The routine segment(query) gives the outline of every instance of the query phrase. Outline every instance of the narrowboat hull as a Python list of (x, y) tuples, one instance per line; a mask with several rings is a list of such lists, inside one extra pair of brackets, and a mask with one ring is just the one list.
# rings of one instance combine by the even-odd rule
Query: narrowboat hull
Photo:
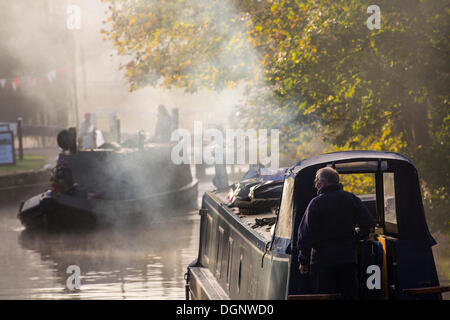
[(286, 299), (287, 282), (289, 266), (289, 255), (277, 253), (268, 250), (269, 239), (249, 226), (242, 223), (239, 217), (212, 192), (206, 192), (203, 198), (203, 205), (200, 211), (201, 217), (201, 229), (199, 254), (198, 259), (188, 266), (187, 276), (187, 299), (211, 299), (216, 300), (239, 299), (266, 299), (275, 300)]
[(144, 219), (149, 221), (178, 211), (173, 209), (181, 205), (186, 206), (195, 205), (197, 201), (197, 180), (193, 179), (189, 164), (174, 165), (171, 159), (171, 144), (152, 144), (142, 149), (130, 148), (123, 148), (119, 150), (106, 149), (83, 150), (75, 152), (61, 152), (52, 177), (52, 191), (48, 191), (31, 198), (23, 203), (19, 210), (18, 217), (27, 229), (65, 230), (89, 229), (97, 227), (140, 222)]
[[(186, 277), (186, 299), (286, 299), (290, 300), (345, 299), (339, 292), (325, 293), (313, 293), (310, 275), (300, 275), (298, 262), (297, 233), (302, 216), (311, 200), (317, 195), (313, 182), (318, 169), (331, 165), (341, 174), (369, 174), (373, 179), (374, 194), (370, 193), (358, 195), (370, 214), (375, 218), (376, 224), (369, 237), (355, 238), (356, 246), (359, 300), (442, 300), (442, 293), (450, 290), (449, 286), (440, 286), (432, 250), (435, 241), (429, 232), (424, 213), (417, 171), (408, 159), (398, 154), (373, 151), (349, 151), (321, 155), (303, 160), (286, 172), (278, 210), (261, 214), (234, 208), (230, 198), (239, 187), (228, 193), (222, 190), (205, 193), (202, 201), (200, 232), (200, 241), (197, 259), (188, 266)], [(273, 233), (258, 222), (264, 221), (275, 220)], [(377, 279), (377, 287), (368, 284), (373, 278)]]
[(197, 188), (198, 182), (196, 180), (178, 189), (165, 192), (156, 193), (140, 199), (115, 200), (89, 199), (78, 193), (71, 195), (59, 194), (49, 191), (33, 197), (23, 203), (19, 209), (18, 217), (27, 230), (83, 230), (145, 221), (149, 221), (161, 215), (166, 216), (178, 211), (174, 210), (181, 205), (195, 207), (197, 196)]

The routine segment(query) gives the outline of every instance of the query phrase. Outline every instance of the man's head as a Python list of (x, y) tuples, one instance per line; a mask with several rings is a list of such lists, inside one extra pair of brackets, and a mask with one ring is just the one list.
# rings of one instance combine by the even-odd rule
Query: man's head
[(339, 184), (339, 176), (338, 172), (334, 169), (330, 167), (325, 167), (320, 169), (319, 169), (316, 174), (315, 181), (315, 186), (317, 190), (318, 190), (325, 186), (330, 185), (335, 185)]
[(90, 121), (91, 119), (91, 113), (88, 112), (84, 114), (84, 116), (86, 121)]

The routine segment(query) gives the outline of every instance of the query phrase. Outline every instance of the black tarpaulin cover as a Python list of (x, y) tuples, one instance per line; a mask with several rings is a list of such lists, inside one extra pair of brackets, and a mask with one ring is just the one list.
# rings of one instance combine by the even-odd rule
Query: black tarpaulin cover
[[(398, 229), (398, 247), (399, 271), (404, 270), (399, 277), (399, 284), (401, 288), (407, 288), (419, 286), (419, 279), (426, 279), (433, 285), (438, 285), (437, 277), (431, 250), (431, 246), (436, 243), (429, 231), (426, 221), (417, 170), (409, 159), (398, 154), (394, 153), (367, 151), (352, 151), (333, 153), (311, 158), (300, 162), (290, 170), (290, 174), (295, 176), (295, 182), (291, 192), (293, 198), (292, 215), (292, 235), (289, 242), (284, 239), (274, 239), (274, 242), (281, 244), (285, 242), (284, 249), (278, 244), (278, 250), (282, 249), (291, 254), (291, 278), (289, 286), (289, 295), (301, 292), (308, 292), (308, 281), (299, 274), (297, 259), (298, 250), (295, 246), (297, 242), (297, 230), (303, 215), (309, 203), (317, 194), (313, 183), (317, 170), (328, 165), (348, 162), (367, 161), (384, 161), (388, 164), (383, 170), (394, 173), (395, 178), (396, 210)], [(418, 269), (405, 265), (404, 261), (414, 262)], [(280, 211), (280, 215), (289, 213)], [(404, 246), (409, 250), (402, 250)], [(410, 257), (409, 261), (406, 257)]]
[[(323, 160), (326, 162), (320, 162), (320, 156), (313, 159), (308, 159), (307, 163), (302, 162), (292, 171), (296, 172), (295, 183), (293, 194), (294, 200), (294, 221), (293, 230), (296, 230), (306, 208), (312, 198), (316, 196), (316, 192), (313, 183), (316, 171), (334, 161), (334, 163), (365, 160), (387, 160), (387, 172), (394, 172), (395, 176), (396, 210), (399, 234), (398, 235), (399, 239), (410, 239), (423, 240), (431, 246), (436, 243), (429, 231), (426, 221), (420, 188), (419, 178), (416, 169), (409, 159), (398, 154), (381, 152), (359, 151), (355, 152), (342, 152), (324, 155)], [(353, 153), (354, 157), (350, 157)]]

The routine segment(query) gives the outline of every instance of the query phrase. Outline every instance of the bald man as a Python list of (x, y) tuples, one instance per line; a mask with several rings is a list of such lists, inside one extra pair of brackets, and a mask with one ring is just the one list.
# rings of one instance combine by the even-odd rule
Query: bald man
[[(368, 236), (371, 228), (375, 227), (375, 221), (363, 203), (356, 195), (342, 190), (342, 186), (339, 182), (339, 173), (329, 166), (316, 171), (315, 185), (319, 195), (312, 199), (307, 208), (298, 229), (299, 267), (301, 275), (311, 274), (313, 293), (322, 294), (340, 293), (343, 299), (349, 299), (354, 300), (358, 299), (358, 291), (356, 245), (358, 236), (364, 238)], [(359, 227), (359, 236), (355, 231), (355, 227)]]

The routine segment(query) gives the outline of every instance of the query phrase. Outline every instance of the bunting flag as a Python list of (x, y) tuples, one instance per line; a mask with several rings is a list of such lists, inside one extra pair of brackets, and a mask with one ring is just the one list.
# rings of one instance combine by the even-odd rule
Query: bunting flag
[(47, 73), (47, 77), (49, 81), (49, 82), (53, 82), (56, 77), (56, 71), (51, 71)]
[(20, 87), (35, 87), (38, 83), (41, 87), (44, 83), (45, 78), (49, 83), (53, 83), (57, 78), (65, 75), (69, 75), (71, 70), (69, 66), (65, 66), (54, 70), (51, 70), (43, 74), (39, 75), (31, 75), (11, 78), (7, 78), (1, 79), (0, 77), (0, 93), (3, 89), (3, 91), (8, 92), (10, 87), (15, 91)]
[(19, 83), (19, 78), (16, 78), (12, 79), (12, 86), (15, 92), (17, 90)]

